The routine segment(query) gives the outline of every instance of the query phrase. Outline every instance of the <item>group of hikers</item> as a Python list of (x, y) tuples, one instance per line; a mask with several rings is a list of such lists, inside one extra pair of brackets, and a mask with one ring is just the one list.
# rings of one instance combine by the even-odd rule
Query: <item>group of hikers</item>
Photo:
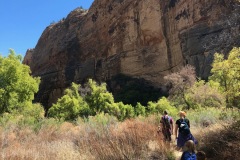
[(168, 111), (166, 109), (164, 112), (164, 115), (161, 117), (160, 124), (158, 132), (162, 132), (165, 141), (171, 142), (172, 140), (171, 135), (173, 135), (173, 131), (174, 131), (176, 138), (175, 136), (177, 143), (177, 150), (182, 150), (183, 152), (182, 157), (181, 155), (181, 160), (204, 160), (207, 158), (206, 157), (205, 153), (201, 151), (197, 152), (196, 153), (195, 146), (198, 142), (197, 141), (192, 134), (190, 130), (190, 121), (186, 118), (186, 114), (184, 111), (180, 111), (179, 113), (179, 117), (181, 117), (176, 121), (175, 125), (175, 129), (174, 130), (173, 118), (168, 115)]

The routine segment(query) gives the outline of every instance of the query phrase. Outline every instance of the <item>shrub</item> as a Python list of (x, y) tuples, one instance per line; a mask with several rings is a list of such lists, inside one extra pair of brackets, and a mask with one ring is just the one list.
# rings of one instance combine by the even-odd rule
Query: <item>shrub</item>
[(140, 104), (142, 103), (137, 103), (137, 105), (135, 107), (135, 115), (138, 116), (140, 115), (145, 116), (146, 112), (146, 111), (145, 107)]
[(119, 120), (123, 120), (127, 118), (130, 118), (134, 117), (135, 112), (134, 114), (134, 108), (130, 105), (126, 105), (121, 102), (120, 102), (118, 103), (117, 103), (119, 107), (120, 111), (120, 115), (119, 113), (118, 118)]
[(147, 107), (148, 113), (148, 114), (152, 114), (157, 113), (163, 114), (164, 110), (166, 110), (170, 113), (168, 114), (177, 114), (178, 111), (177, 108), (172, 105), (171, 104), (169, 100), (167, 98), (163, 97), (164, 98), (159, 99), (157, 103), (151, 102), (149, 102)]
[(68, 120), (73, 120), (77, 118), (79, 116), (87, 116), (91, 114), (90, 112), (91, 112), (89, 107), (88, 105), (80, 95), (78, 91), (78, 89), (80, 85), (78, 85), (74, 83), (72, 83), (72, 86), (68, 89), (65, 90), (65, 95), (59, 99), (58, 100), (56, 104), (52, 104), (54, 105), (49, 109), (48, 114), (49, 117), (55, 117), (59, 119)]
[(220, 92), (217, 87), (219, 86), (215, 84), (216, 85), (212, 84), (215, 83), (211, 81), (207, 83), (201, 80), (201, 81), (196, 82), (187, 92), (185, 98), (186, 96), (186, 102), (187, 100), (193, 110), (194, 109), (204, 107), (221, 107), (225, 106), (225, 96), (222, 94)]

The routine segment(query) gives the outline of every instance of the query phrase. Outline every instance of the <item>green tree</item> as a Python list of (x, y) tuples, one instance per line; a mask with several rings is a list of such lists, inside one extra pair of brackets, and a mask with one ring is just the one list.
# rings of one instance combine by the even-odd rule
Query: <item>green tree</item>
[(89, 105), (85, 102), (83, 98), (79, 93), (79, 87), (81, 86), (74, 83), (71, 84), (73, 85), (69, 88), (65, 90), (65, 92), (64, 96), (59, 99), (58, 100), (56, 104), (52, 104), (54, 105), (49, 109), (48, 114), (51, 117), (55, 117), (59, 119), (68, 120), (73, 120), (77, 118), (79, 116), (88, 116), (90, 113), (91, 115)]
[(6, 112), (10, 113), (15, 112), (22, 112), (23, 109), (24, 111), (24, 107), (28, 106), (27, 104), (31, 103), (34, 98), (34, 94), (38, 91), (39, 84), (41, 79), (37, 77), (33, 78), (30, 74), (30, 67), (21, 63), (21, 56), (15, 54), (14, 50), (10, 50), (9, 56), (5, 57), (1, 57), (0, 55), (0, 114)]
[(216, 53), (214, 57), (214, 60), (212, 66), (213, 67), (211, 71), (212, 75), (212, 76), (209, 77), (209, 79), (214, 81), (220, 83), (221, 90), (225, 93), (226, 97), (227, 106), (230, 107), (240, 107), (239, 101), (240, 99), (240, 48), (233, 48), (230, 52), (228, 58), (229, 59), (224, 59), (224, 55), (222, 54)]
[(103, 83), (99, 85), (94, 81), (91, 79), (90, 78), (85, 86), (85, 90), (86, 89), (90, 91), (85, 95), (85, 99), (88, 104), (89, 105), (92, 112), (92, 115), (94, 115), (98, 113), (104, 112), (105, 113), (110, 113), (110, 115), (112, 111), (111, 111), (112, 109), (114, 113), (115, 111), (113, 110), (118, 110), (111, 105), (114, 104), (114, 99), (112, 93), (108, 92), (106, 87), (106, 83)]

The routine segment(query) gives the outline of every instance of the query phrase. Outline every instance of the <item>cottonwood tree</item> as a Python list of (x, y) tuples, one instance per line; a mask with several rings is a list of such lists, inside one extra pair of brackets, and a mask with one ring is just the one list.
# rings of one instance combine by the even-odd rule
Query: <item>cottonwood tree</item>
[(230, 107), (240, 107), (239, 101), (240, 99), (240, 48), (233, 48), (230, 52), (228, 58), (224, 60), (224, 55), (222, 54), (216, 53), (214, 57), (214, 60), (212, 66), (213, 67), (211, 71), (212, 75), (209, 79), (217, 82), (220, 83), (220, 89), (225, 93), (226, 97), (227, 106)]
[(7, 112), (9, 113), (16, 112), (20, 112), (25, 109), (23, 108), (30, 105), (28, 104), (32, 104), (32, 100), (34, 99), (34, 94), (38, 91), (40, 80), (41, 79), (37, 77), (33, 77), (29, 74), (31, 73), (29, 66), (25, 65), (21, 63), (21, 56), (15, 54), (14, 50), (10, 50), (9, 56), (5, 57), (1, 57), (0, 55), (0, 114)]

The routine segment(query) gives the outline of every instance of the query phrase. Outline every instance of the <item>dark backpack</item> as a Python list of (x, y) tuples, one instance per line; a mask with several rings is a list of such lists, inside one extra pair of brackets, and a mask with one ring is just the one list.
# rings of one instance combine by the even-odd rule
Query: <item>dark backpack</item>
[(190, 131), (189, 127), (185, 119), (182, 119), (182, 120), (179, 127), (179, 132), (183, 134), (183, 135), (187, 135), (191, 132)]
[(162, 118), (162, 121), (164, 129), (170, 129), (171, 127), (170, 120), (171, 122), (171, 117), (169, 116), (166, 118), (164, 115)]

